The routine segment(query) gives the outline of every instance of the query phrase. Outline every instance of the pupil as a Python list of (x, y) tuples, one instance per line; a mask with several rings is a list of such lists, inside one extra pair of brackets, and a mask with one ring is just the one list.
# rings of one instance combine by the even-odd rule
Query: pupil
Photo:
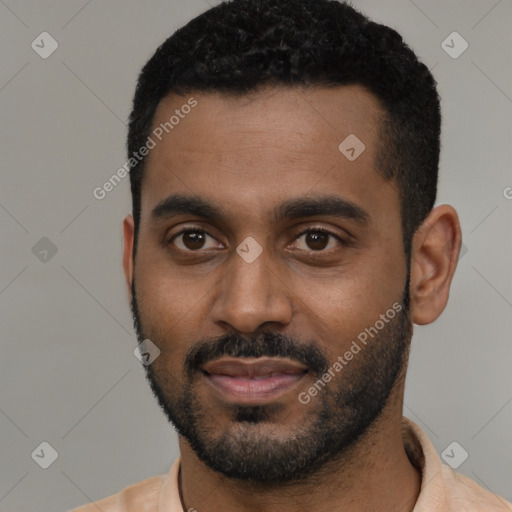
[(315, 232), (313, 233), (308, 233), (306, 243), (307, 241), (308, 246), (314, 250), (320, 250), (325, 248), (327, 244), (327, 234), (320, 232)]
[(200, 249), (204, 243), (204, 234), (197, 232), (189, 232), (184, 234), (184, 243), (188, 249)]

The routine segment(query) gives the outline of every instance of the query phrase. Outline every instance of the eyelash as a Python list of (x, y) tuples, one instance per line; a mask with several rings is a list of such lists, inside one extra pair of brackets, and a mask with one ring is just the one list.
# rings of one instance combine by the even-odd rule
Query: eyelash
[[(342, 246), (346, 247), (350, 246), (350, 242), (348, 238), (343, 238), (327, 229), (320, 227), (313, 226), (303, 231), (295, 236), (294, 241), (307, 234), (312, 233), (324, 233), (337, 240)], [(216, 239), (201, 227), (190, 226), (181, 230), (164, 243), (166, 246), (171, 245), (176, 238), (183, 234), (192, 232), (193, 233), (200, 233), (205, 234), (214, 239)], [(328, 253), (330, 250), (325, 250), (310, 250), (309, 253), (316, 254)], [(177, 248), (180, 251), (188, 253), (202, 253), (201, 249), (195, 250), (185, 250)]]

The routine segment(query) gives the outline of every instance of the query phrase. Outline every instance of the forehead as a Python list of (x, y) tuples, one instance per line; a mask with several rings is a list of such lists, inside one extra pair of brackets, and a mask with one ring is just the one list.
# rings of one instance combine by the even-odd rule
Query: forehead
[[(396, 191), (393, 183), (385, 182), (376, 170), (376, 156), (380, 146), (379, 130), (381, 118), (384, 112), (375, 96), (359, 85), (329, 88), (301, 88), (269, 87), (243, 97), (234, 97), (217, 93), (193, 93), (184, 97), (170, 95), (162, 100), (155, 113), (151, 135), (157, 145), (149, 152), (142, 188), (142, 219), (148, 218), (152, 208), (168, 196), (177, 193), (204, 197), (226, 209), (275, 209), (276, 204), (290, 198), (338, 193), (355, 204), (386, 205), (386, 201), (398, 209)], [(194, 108), (184, 108), (185, 104), (195, 104)]]

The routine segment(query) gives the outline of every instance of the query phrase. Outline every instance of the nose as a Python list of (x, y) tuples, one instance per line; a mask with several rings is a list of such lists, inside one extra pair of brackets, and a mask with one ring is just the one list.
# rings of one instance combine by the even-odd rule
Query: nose
[(230, 331), (234, 330), (245, 335), (252, 334), (260, 330), (264, 324), (278, 324), (278, 328), (289, 324), (292, 318), (293, 306), (292, 299), (293, 293), (280, 276), (277, 266), (272, 267), (265, 251), (255, 260), (249, 263), (235, 253), (228, 272), (221, 281), (211, 311), (211, 318), (217, 324)]

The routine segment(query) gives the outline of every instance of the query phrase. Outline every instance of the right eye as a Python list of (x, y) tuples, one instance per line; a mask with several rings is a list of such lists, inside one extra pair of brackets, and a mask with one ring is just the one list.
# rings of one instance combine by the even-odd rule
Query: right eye
[[(183, 230), (182, 230), (176, 234), (169, 240), (168, 244), (173, 244), (180, 250), (184, 252), (197, 252), (200, 250), (208, 249), (223, 248), (223, 245), (202, 229), (194, 229), (188, 228)], [(207, 243), (208, 238), (214, 242), (205, 247), (205, 243)]]

